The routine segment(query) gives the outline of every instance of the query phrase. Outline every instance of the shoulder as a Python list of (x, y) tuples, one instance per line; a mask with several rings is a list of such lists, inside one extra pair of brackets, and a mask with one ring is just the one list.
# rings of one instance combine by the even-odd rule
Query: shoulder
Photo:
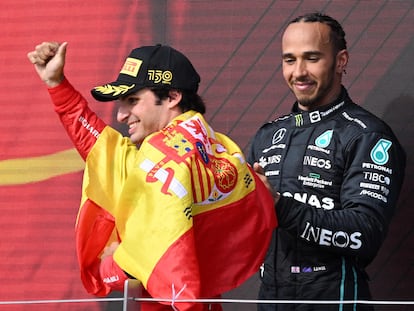
[(274, 120), (265, 123), (259, 128), (258, 132), (263, 131), (267, 132), (265, 131), (273, 130), (280, 127), (284, 127), (288, 126), (292, 118), (294, 117), (293, 114), (288, 114), (279, 117)]
[(354, 103), (348, 103), (341, 112), (341, 116), (347, 127), (349, 127), (356, 135), (360, 134), (361, 135), (376, 133), (380, 135), (394, 136), (393, 132), (390, 126), (383, 120), (371, 112), (360, 106)]
[(382, 119), (360, 106), (354, 103), (350, 103), (342, 112), (341, 115), (345, 123), (345, 126), (340, 136), (342, 141), (347, 147), (348, 150), (352, 150), (352, 152), (359, 152), (363, 153), (367, 150), (375, 150), (379, 148), (386, 149), (392, 146), (400, 154), (400, 158), (404, 156), (404, 151), (398, 139), (389, 125)]

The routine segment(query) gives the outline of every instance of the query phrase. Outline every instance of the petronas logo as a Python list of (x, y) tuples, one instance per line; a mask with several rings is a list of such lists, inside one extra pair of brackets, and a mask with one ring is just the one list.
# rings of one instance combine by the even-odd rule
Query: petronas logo
[(388, 140), (384, 139), (380, 139), (371, 151), (370, 155), (372, 160), (375, 164), (382, 165), (386, 164), (388, 162), (389, 158), (388, 150), (389, 150), (392, 144), (392, 142)]
[(327, 130), (318, 137), (315, 140), (316, 147), (317, 146), (321, 148), (325, 148), (329, 145), (332, 138), (333, 130)]

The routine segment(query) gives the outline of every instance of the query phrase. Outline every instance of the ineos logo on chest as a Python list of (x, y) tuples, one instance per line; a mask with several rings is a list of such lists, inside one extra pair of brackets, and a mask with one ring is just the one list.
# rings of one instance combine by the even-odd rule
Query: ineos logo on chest
[(311, 156), (305, 156), (303, 162), (304, 165), (309, 165), (315, 167), (327, 169), (329, 169), (331, 168), (331, 164), (330, 160), (319, 158), (318, 158)]

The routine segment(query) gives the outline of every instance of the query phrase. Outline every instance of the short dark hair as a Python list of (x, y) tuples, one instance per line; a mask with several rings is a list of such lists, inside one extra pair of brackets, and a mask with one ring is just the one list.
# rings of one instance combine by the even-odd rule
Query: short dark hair
[[(178, 105), (183, 113), (188, 111), (193, 110), (202, 114), (206, 113), (206, 108), (205, 103), (201, 96), (194, 92), (182, 90), (178, 90), (182, 93), (182, 98)], [(160, 101), (169, 97), (169, 91), (172, 89), (164, 88), (150, 88), (150, 89)]]
[(288, 25), (295, 23), (302, 22), (317, 22), (325, 24), (329, 26), (331, 31), (330, 32), (330, 38), (333, 43), (333, 46), (336, 53), (342, 50), (347, 49), (347, 45), (345, 37), (345, 33), (341, 25), (338, 21), (331, 17), (327, 15), (320, 12), (314, 12), (303, 15), (297, 17), (291, 21), (290, 21)]

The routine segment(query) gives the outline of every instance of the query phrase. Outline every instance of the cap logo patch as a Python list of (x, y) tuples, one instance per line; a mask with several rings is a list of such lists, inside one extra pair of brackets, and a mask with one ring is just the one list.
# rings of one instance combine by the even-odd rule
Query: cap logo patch
[(129, 85), (131, 86), (125, 85), (114, 86), (109, 84), (108, 84), (106, 85), (100, 86), (93, 88), (98, 92), (99, 92), (104, 95), (111, 95), (115, 97), (125, 93), (134, 87), (135, 87), (135, 84)]
[(148, 70), (148, 80), (152, 81), (157, 84), (158, 83), (167, 84), (171, 84), (171, 83), (173, 76), (171, 71), (153, 70)]
[(121, 74), (125, 74), (130, 76), (137, 77), (138, 73), (139, 70), (142, 63), (142, 60), (137, 59), (133, 58), (127, 58), (120, 72)]

